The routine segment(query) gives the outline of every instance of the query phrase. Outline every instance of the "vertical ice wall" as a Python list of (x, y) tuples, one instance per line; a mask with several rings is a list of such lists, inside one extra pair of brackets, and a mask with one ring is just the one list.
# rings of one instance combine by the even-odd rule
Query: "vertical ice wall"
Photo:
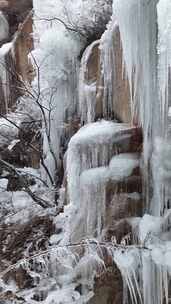
[(171, 198), (170, 187), (171, 167), (170, 161), (171, 149), (170, 126), (170, 120), (169, 113), (171, 93), (169, 90), (170, 75), (171, 69), (171, 2), (166, 0), (160, 0), (157, 7), (158, 17), (158, 84), (159, 115), (156, 127), (156, 136), (154, 144), (152, 163), (153, 167), (154, 195), (151, 206), (151, 212), (156, 215), (162, 215), (167, 209), (171, 208)]
[[(132, 107), (134, 115), (138, 115), (144, 134), (144, 158), (145, 162), (150, 162), (152, 173), (152, 184), (153, 198), (150, 203), (150, 212), (157, 217), (146, 220), (143, 229), (140, 224), (140, 237), (146, 232), (139, 251), (138, 255), (136, 255), (137, 249), (133, 249), (132, 254), (135, 257), (131, 260), (127, 251), (124, 259), (122, 255), (118, 257), (118, 253), (114, 254), (114, 259), (122, 273), (123, 279), (128, 287), (132, 303), (158, 304), (164, 302), (169, 304), (170, 254), (170, 249), (169, 225), (164, 223), (162, 217), (165, 212), (169, 212), (166, 221), (170, 222), (170, 212), (166, 210), (170, 208), (170, 162), (171, 148), (169, 134), (168, 130), (169, 124), (168, 114), (169, 110), (169, 83), (171, 58), (170, 53), (171, 33), (170, 35), (171, 15), (171, 2), (166, 0), (154, 1), (139, 0), (123, 1), (116, 0), (113, 7), (114, 13), (119, 25), (123, 49), (123, 55), (132, 93)], [(125, 303), (129, 303), (129, 297), (126, 297)], [(164, 234), (164, 229), (168, 232)]]
[(155, 125), (157, 121), (157, 117), (154, 118), (153, 113), (158, 113), (157, 108), (157, 101), (158, 99), (156, 85), (157, 69), (156, 71), (157, 57), (156, 51), (157, 43), (157, 12), (156, 5), (159, 0), (154, 0), (150, 1), (146, 0), (133, 0), (129, 1), (123, 0), (124, 1), (115, 0), (113, 6), (113, 13), (119, 25), (123, 50), (123, 56), (129, 81), (132, 100), (132, 112), (134, 116), (139, 118), (139, 121), (142, 126), (144, 134), (144, 159), (147, 161), (150, 152), (153, 133), (154, 131), (153, 124)]
[(159, 99), (160, 103), (161, 123), (161, 134), (159, 134), (163, 137), (167, 137), (168, 125), (168, 117), (169, 97), (169, 79), (171, 64), (171, 2), (167, 0), (160, 0), (157, 7), (158, 17), (158, 77)]
[[(144, 138), (143, 155), (144, 153), (144, 164), (146, 165), (152, 160), (151, 164), (152, 170), (152, 177), (149, 176), (149, 164), (146, 169), (147, 174), (144, 175), (147, 184), (146, 201), (150, 207), (150, 213), (157, 215), (162, 214), (168, 202), (168, 198), (166, 194), (167, 190), (164, 184), (166, 176), (165, 166), (162, 160), (168, 154), (162, 146), (167, 137), (168, 121), (168, 101), (169, 95), (168, 88), (169, 74), (170, 72), (169, 67), (171, 60), (170, 52), (171, 48), (170, 29), (170, 20), (171, 4), (167, 1), (162, 0), (158, 2), (157, 0), (149, 1), (144, 0), (140, 1), (136, 1), (132, 0), (128, 2), (124, 1), (121, 2), (116, 0), (113, 7), (115, 16), (119, 24), (123, 49), (123, 55), (132, 95), (132, 108), (133, 116), (138, 118), (143, 130)], [(153, 178), (153, 198), (150, 202), (149, 194), (149, 187)], [(159, 156), (163, 153), (163, 157)]]

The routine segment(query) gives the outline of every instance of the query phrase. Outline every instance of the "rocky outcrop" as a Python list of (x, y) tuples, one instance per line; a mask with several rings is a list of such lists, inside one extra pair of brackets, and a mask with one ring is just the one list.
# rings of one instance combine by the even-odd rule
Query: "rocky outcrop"
[(89, 302), (89, 304), (122, 304), (123, 302), (123, 296), (122, 281), (120, 273), (118, 269), (112, 266), (111, 266), (107, 268), (107, 272), (103, 274), (98, 278), (96, 278), (95, 282), (94, 291), (95, 295), (94, 296)]
[(16, 34), (14, 41), (14, 45), (13, 45), (15, 57), (15, 63), (17, 71), (17, 75), (18, 73), (22, 78), (22, 80), (26, 83), (30, 83), (33, 79), (33, 75), (34, 71), (31, 62), (28, 57), (29, 53), (32, 51), (33, 47), (33, 36), (32, 38), (33, 26), (32, 13), (29, 13), (23, 23), (21, 23)]
[(0, 2), (0, 8), (7, 17), (9, 24), (9, 38), (7, 39), (11, 40), (11, 39), (18, 29), (19, 24), (23, 23), (30, 10), (32, 9), (33, 5), (32, 0), (19, 0), (21, 1), (15, 0), (8, 0), (4, 1), (4, 0)]
[(120, 39), (120, 34), (118, 26), (113, 20), (109, 27), (102, 37), (100, 46), (101, 50), (100, 59), (101, 67), (98, 81), (97, 92), (97, 98), (98, 102), (102, 102), (106, 107), (107, 103), (107, 99), (109, 104), (108, 107), (111, 107), (111, 111), (110, 109), (108, 113), (121, 122), (129, 123), (132, 119), (131, 113), (130, 94), (130, 90), (129, 85), (124, 68), (121, 40)]
[(99, 71), (98, 69), (99, 65), (100, 53), (99, 47), (100, 41), (95, 41), (86, 49), (82, 57), (81, 64), (80, 74), (79, 85), (79, 102), (80, 106), (81, 118), (82, 122), (92, 122), (100, 112), (99, 108), (97, 112), (96, 105), (96, 98), (97, 84)]
[[(11, 46), (6, 47), (6, 51), (2, 50), (1, 61), (3, 60), (3, 66), (1, 70), (0, 76), (2, 85), (2, 89), (3, 93), (1, 96), (1, 112), (4, 113), (9, 109), (15, 107), (16, 99), (25, 93), (25, 85), (23, 85), (23, 82), (28, 83), (32, 82), (34, 70), (28, 57), (29, 52), (33, 49), (32, 26), (32, 13), (27, 14), (31, 7), (24, 0), (23, 6), (17, 5), (12, 2), (7, 4), (9, 5), (3, 11), (9, 16), (15, 12), (16, 16), (20, 16), (16, 22), (14, 28), (9, 23), (9, 28), (14, 35), (15, 31), (15, 35), (12, 41)], [(2, 48), (5, 49), (5, 44)], [(7, 39), (10, 40), (10, 37)]]
[(122, 47), (120, 39), (119, 27), (113, 21), (111, 23), (106, 31), (103, 35), (100, 41), (93, 42), (85, 51), (83, 55), (81, 64), (80, 87), (80, 103), (82, 118), (83, 121), (93, 121), (93, 119), (103, 118), (108, 119), (114, 118), (121, 122), (128, 123), (132, 121), (129, 84), (124, 69), (124, 65), (122, 55)]

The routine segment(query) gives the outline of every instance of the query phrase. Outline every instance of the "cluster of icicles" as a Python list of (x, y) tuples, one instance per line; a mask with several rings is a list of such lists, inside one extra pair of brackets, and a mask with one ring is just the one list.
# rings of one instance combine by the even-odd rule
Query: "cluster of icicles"
[[(169, 129), (169, 80), (171, 61), (171, 38), (170, 34), (171, 26), (171, 2), (166, 0), (156, 1), (138, 0), (122, 1), (116, 0), (113, 5), (114, 15), (119, 25), (123, 50), (123, 55), (126, 69), (132, 94), (132, 111), (133, 115), (137, 115), (142, 126), (144, 135), (144, 145), (143, 149), (144, 167), (150, 163), (152, 170), (152, 175), (144, 175), (148, 179), (147, 184), (153, 184), (153, 197), (147, 196), (147, 210), (152, 216), (145, 215), (140, 222), (139, 236), (141, 240), (145, 234), (148, 240), (146, 249), (141, 250), (135, 249), (127, 251), (123, 254), (118, 251), (114, 256), (114, 260), (121, 272), (125, 286), (129, 288), (129, 296), (124, 293), (125, 298), (123, 303), (130, 303), (129, 299), (134, 303), (156, 304), (163, 303), (169, 303), (169, 284), (171, 273), (171, 245), (169, 233), (170, 217), (170, 189), (171, 165), (170, 161), (171, 149)], [(166, 226), (161, 224), (165, 217), (167, 222)], [(162, 236), (165, 230), (165, 237)], [(145, 225), (140, 224), (144, 221)], [(147, 194), (149, 190), (147, 187)]]

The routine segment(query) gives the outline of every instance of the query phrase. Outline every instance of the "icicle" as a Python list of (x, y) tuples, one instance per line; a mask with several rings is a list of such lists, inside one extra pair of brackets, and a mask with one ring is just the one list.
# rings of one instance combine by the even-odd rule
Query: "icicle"
[(8, 68), (6, 64), (6, 56), (8, 53), (12, 48), (12, 43), (5, 43), (0, 49), (0, 77), (2, 84), (3, 91), (4, 95), (5, 105), (5, 109), (6, 113), (8, 112), (8, 108), (9, 90), (9, 85), (8, 72)]
[(95, 117), (96, 96), (96, 79), (93, 80), (89, 79), (87, 74), (88, 72), (88, 62), (92, 53), (93, 49), (99, 45), (99, 41), (97, 40), (88, 47), (83, 55), (81, 62), (80, 72), (79, 81), (79, 103), (81, 115), (81, 121), (85, 123), (89, 123), (94, 121)]
[(169, 96), (169, 84), (171, 64), (171, 2), (167, 0), (160, 0), (157, 7), (158, 17), (158, 56), (159, 60), (158, 67), (158, 85), (159, 89), (160, 111), (160, 134), (163, 138), (167, 136), (168, 126), (168, 121), (169, 99), (171, 96)]
[[(143, 302), (141, 294), (141, 290), (138, 282), (140, 278), (141, 257), (138, 249), (128, 249), (124, 248), (120, 249), (113, 248), (111, 251), (113, 258), (113, 259), (121, 273), (123, 280), (123, 287), (127, 289), (128, 287), (129, 291), (129, 294), (131, 299), (131, 303), (133, 304), (137, 304), (139, 303), (143, 304)], [(130, 303), (127, 291), (125, 290), (124, 289), (123, 293), (125, 296), (124, 303), (126, 304)]]
[(154, 193), (153, 198), (151, 204), (151, 212), (156, 216), (163, 215), (166, 210), (170, 208), (171, 193), (170, 192), (170, 153), (171, 149), (170, 140), (170, 126), (169, 109), (171, 97), (171, 92), (169, 88), (171, 65), (171, 21), (171, 5), (170, 1), (164, 0), (160, 0), (157, 7), (158, 17), (158, 91), (159, 105), (158, 110), (159, 114), (155, 132), (156, 136), (154, 143), (154, 148), (152, 160), (153, 175), (154, 189)]
[(103, 117), (110, 118), (110, 115), (114, 112), (115, 108), (113, 101), (115, 97), (115, 94), (113, 86), (114, 80), (115, 74), (114, 76), (115, 70), (115, 65), (116, 67), (115, 60), (115, 56), (114, 41), (113, 36), (114, 32), (118, 26), (117, 23), (113, 20), (111, 21), (110, 21), (107, 27), (107, 29), (104, 33), (101, 39), (100, 50), (101, 48), (101, 54), (100, 58), (103, 77), (104, 84), (103, 103)]
[(81, 209), (79, 209), (79, 214), (80, 212), (83, 218), (81, 222), (85, 223), (85, 236), (89, 238), (92, 237), (100, 238), (102, 230), (105, 226), (106, 199), (106, 185), (109, 180), (109, 171), (107, 167), (98, 168), (87, 170), (82, 173), (80, 178), (81, 182), (80, 188), (82, 198)]
[(153, 122), (153, 115), (156, 108), (157, 97), (156, 82), (156, 47), (157, 43), (156, 39), (157, 35), (157, 14), (156, 5), (158, 0), (151, 1), (145, 0), (141, 1), (133, 0), (129, 1), (125, 0), (123, 1), (115, 0), (113, 6), (113, 11), (119, 26), (119, 27), (123, 49), (123, 55), (130, 86), (130, 90), (132, 94), (132, 111), (135, 121), (139, 121), (143, 128), (144, 136), (144, 158), (146, 162), (149, 158), (149, 144), (151, 144), (152, 138), (152, 124), (157, 122), (156, 116)]

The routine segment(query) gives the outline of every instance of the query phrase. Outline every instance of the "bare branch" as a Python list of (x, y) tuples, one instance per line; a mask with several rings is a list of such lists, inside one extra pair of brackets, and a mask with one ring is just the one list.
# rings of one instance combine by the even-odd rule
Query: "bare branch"
[(25, 176), (20, 174), (20, 172), (13, 166), (5, 161), (1, 159), (0, 158), (0, 163), (2, 167), (3, 167), (9, 172), (13, 175), (19, 178), (21, 184), (25, 190), (34, 201), (42, 207), (45, 208), (47, 208), (51, 206), (46, 201), (39, 197), (34, 193), (31, 190), (28, 185), (28, 182)]
[(141, 245), (131, 245), (125, 246), (118, 244), (114, 244), (111, 242), (98, 242), (95, 240), (88, 240), (89, 239), (76, 243), (71, 243), (63, 245), (58, 245), (51, 247), (46, 250), (20, 260), (16, 263), (10, 266), (2, 272), (0, 274), (0, 278), (1, 278), (10, 271), (20, 266), (22, 263), (29, 262), (32, 260), (38, 258), (36, 257), (41, 257), (47, 255), (52, 251), (56, 249), (63, 248), (71, 248), (71, 249), (75, 247), (88, 247), (91, 245), (96, 245), (97, 247), (97, 249), (102, 248), (106, 248), (114, 250), (120, 249), (124, 251), (129, 250), (135, 248), (139, 250), (152, 251), (152, 249), (145, 247)]

